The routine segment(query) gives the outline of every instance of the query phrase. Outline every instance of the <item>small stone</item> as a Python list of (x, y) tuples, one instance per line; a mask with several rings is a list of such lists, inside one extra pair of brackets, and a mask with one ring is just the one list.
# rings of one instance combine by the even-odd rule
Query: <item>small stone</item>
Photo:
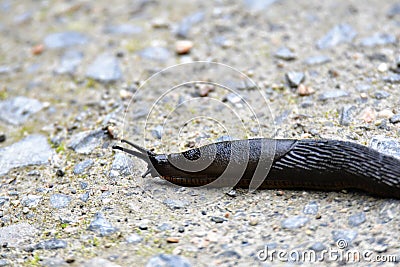
[(311, 201), (311, 202), (305, 205), (303, 211), (304, 214), (309, 214), (316, 215), (318, 212), (318, 206), (317, 202), (313, 201)]
[(80, 199), (84, 202), (87, 202), (89, 198), (90, 194), (89, 195), (89, 191), (86, 191), (86, 192), (80, 195)]
[(241, 96), (235, 93), (230, 93), (226, 95), (223, 99), (223, 101), (227, 101), (232, 104), (237, 106), (242, 104), (242, 102), (243, 100)]
[(41, 196), (37, 195), (26, 195), (28, 196), (24, 196), (21, 200), (21, 203), (24, 207), (33, 208), (37, 207), (39, 204), (42, 198)]
[(85, 75), (89, 78), (105, 83), (112, 83), (117, 81), (122, 78), (122, 73), (119, 64), (118, 59), (110, 54), (105, 53), (96, 57), (93, 63), (90, 64)]
[(44, 40), (44, 43), (47, 48), (53, 48), (51, 49), (70, 47), (70, 46), (81, 45), (86, 44), (88, 40), (87, 37), (80, 33), (76, 32), (62, 32), (60, 33), (56, 33), (48, 35)]
[(305, 61), (306, 64), (311, 66), (314, 65), (322, 65), (327, 63), (331, 61), (331, 60), (328, 56), (320, 55), (319, 56), (315, 56), (307, 58)]
[(180, 40), (176, 42), (175, 46), (175, 50), (178, 55), (188, 54), (192, 48), (193, 46), (193, 42), (188, 40)]
[(271, 5), (276, 2), (278, 1), (276, 0), (242, 0), (245, 6), (251, 10), (256, 12), (259, 11), (265, 10)]
[(277, 58), (282, 59), (288, 61), (290, 61), (296, 59), (296, 55), (288, 48), (286, 47), (282, 47), (276, 51), (274, 55)]
[(202, 83), (203, 84), (196, 84), (196, 89), (198, 89), (198, 92), (199, 96), (203, 97), (208, 96), (209, 93), (214, 91), (215, 89), (215, 87), (214, 86), (210, 84), (206, 84)]
[(386, 109), (379, 111), (377, 114), (377, 118), (381, 118), (388, 119), (392, 117), (393, 115), (393, 113), (391, 109)]
[(179, 24), (175, 32), (176, 36), (182, 38), (187, 38), (192, 27), (197, 24), (203, 21), (205, 17), (205, 13), (200, 11), (195, 13), (194, 13), (184, 18)]
[(5, 203), (9, 201), (9, 198), (1, 196), (0, 197), (0, 207), (2, 207)]
[(51, 250), (59, 249), (68, 247), (67, 246), (67, 242), (63, 240), (57, 239), (51, 239), (49, 240), (40, 242), (33, 246), (34, 250), (40, 249)]
[(145, 219), (144, 219), (142, 220), (141, 220), (139, 225), (138, 226), (139, 229), (142, 230), (148, 230), (149, 227), (148, 226), (149, 222), (150, 224), (149, 220)]
[(388, 249), (388, 245), (386, 244), (374, 244), (373, 246), (373, 250), (378, 253), (383, 253), (387, 251)]
[(16, 96), (18, 97), (11, 98), (0, 102), (0, 120), (1, 120), (12, 125), (20, 125), (24, 123), (34, 114), (41, 110), (45, 105), (39, 101), (35, 99), (29, 98), (22, 96)]
[(241, 255), (237, 252), (233, 250), (229, 250), (222, 252), (215, 257), (220, 258), (224, 258), (235, 259), (233, 258), (240, 259), (241, 257)]
[(374, 35), (361, 39), (361, 43), (360, 41), (361, 46), (369, 47), (373, 47), (381, 45), (393, 44), (396, 43), (396, 36), (391, 34), (381, 33), (375, 33)]
[(396, 4), (392, 4), (392, 5), (389, 9), (387, 13), (387, 16), (390, 18), (394, 17), (400, 14), (400, 3), (394, 3)]
[(346, 97), (349, 96), (349, 93), (345, 91), (338, 89), (334, 89), (336, 90), (332, 90), (326, 91), (320, 94), (318, 98), (321, 101), (325, 101), (330, 99), (334, 99), (342, 97)]
[(104, 28), (103, 32), (107, 34), (124, 35), (133, 35), (138, 34), (143, 32), (143, 28), (139, 26), (128, 24), (122, 24), (118, 25), (108, 25)]
[(367, 107), (360, 113), (359, 118), (362, 120), (367, 123), (370, 123), (376, 119), (376, 114), (375, 110), (370, 107)]
[(227, 195), (233, 198), (237, 196), (237, 191), (233, 189), (226, 193)]
[(145, 59), (162, 62), (168, 60), (171, 56), (171, 54), (169, 50), (163, 47), (149, 47), (144, 49), (139, 52), (139, 56)]
[(9, 265), (9, 262), (8, 261), (4, 259), (0, 259), (0, 267), (7, 266)]
[(389, 94), (388, 92), (379, 90), (380, 91), (376, 91), (374, 94), (374, 97), (379, 100), (387, 98), (390, 96), (390, 92)]
[(339, 123), (344, 126), (349, 126), (353, 120), (353, 114), (356, 109), (356, 107), (351, 105), (346, 105), (342, 107), (340, 113)]
[(72, 149), (76, 152), (82, 154), (88, 154), (97, 147), (99, 146), (102, 141), (106, 136), (103, 130), (99, 129), (99, 130), (81, 132), (76, 134), (71, 137), (71, 141), (68, 143), (68, 147)]
[(318, 49), (322, 49), (331, 48), (337, 45), (344, 43), (348, 43), (352, 41), (357, 34), (357, 33), (350, 25), (346, 24), (339, 24), (334, 27), (323, 37), (317, 42), (317, 47)]
[(112, 178), (114, 178), (122, 176), (126, 176), (132, 174), (132, 172), (134, 165), (133, 160), (128, 156), (124, 153), (116, 153), (112, 164), (109, 176)]
[(61, 177), (63, 177), (65, 175), (65, 171), (62, 169), (57, 169), (56, 174), (56, 176)]
[(157, 229), (161, 231), (165, 231), (170, 230), (173, 228), (170, 224), (164, 222), (164, 223), (161, 224), (157, 226)]
[(159, 139), (163, 138), (162, 137), (163, 127), (162, 125), (157, 125), (151, 132), (153, 137)]
[(176, 199), (166, 199), (162, 202), (170, 208), (173, 209), (181, 209), (185, 207), (189, 204), (187, 201), (184, 201)]
[(131, 235), (126, 238), (126, 242), (130, 244), (136, 244), (140, 243), (143, 239), (142, 237), (137, 234), (133, 234)]
[(117, 230), (116, 228), (112, 226), (112, 224), (100, 213), (96, 213), (93, 219), (88, 228), (88, 230), (96, 232), (102, 236), (107, 236), (112, 234), (116, 232)]
[(294, 229), (302, 227), (310, 220), (306, 217), (302, 216), (295, 216), (284, 220), (281, 225), (283, 229)]
[(179, 234), (180, 233), (184, 233), (185, 232), (185, 228), (183, 226), (179, 226), (178, 229)]
[(390, 83), (400, 83), (400, 74), (392, 74), (394, 75), (387, 76), (383, 78), (384, 81)]
[(305, 76), (303, 72), (299, 72), (291, 71), (285, 74), (285, 76), (288, 82), (291, 87), (297, 87), (305, 80)]
[[(89, 160), (86, 160), (76, 164), (74, 167), (73, 173), (76, 175), (81, 174), (86, 170), (91, 168), (91, 167), (94, 163), (95, 162), (91, 159), (87, 159)], [(86, 188), (81, 188), (84, 189)]]
[(332, 233), (333, 238), (334, 242), (336, 242), (340, 240), (344, 240), (348, 242), (346, 243), (351, 243), (357, 236), (357, 231), (351, 230), (333, 230)]
[(71, 200), (71, 197), (67, 195), (61, 194), (55, 194), (51, 196), (50, 197), (50, 203), (53, 208), (55, 208), (59, 209), (64, 208), (68, 206)]
[(163, 266), (168, 267), (191, 267), (191, 265), (189, 261), (185, 258), (180, 256), (174, 255), (163, 254), (159, 254), (159, 255), (154, 256), (147, 262), (146, 267), (159, 267)]
[(384, 72), (388, 71), (389, 68), (387, 63), (380, 63), (377, 68), (378, 71), (383, 73)]
[(27, 223), (18, 223), (16, 224), (12, 224), (8, 226), (6, 226), (0, 227), (0, 244), (7, 244), (7, 247), (16, 248), (22, 248), (31, 239), (36, 235), (37, 231), (34, 227)]
[(39, 45), (34, 45), (36, 46), (32, 47), (31, 52), (33, 55), (39, 55), (43, 53), (44, 49), (44, 45), (42, 44), (37, 44)]
[(316, 252), (320, 252), (326, 249), (326, 247), (323, 243), (319, 242), (317, 242), (313, 244), (310, 248), (312, 250)]
[(250, 218), (249, 223), (250, 226), (256, 226), (257, 225), (259, 221), (258, 222), (257, 218)]
[(6, 139), (6, 135), (4, 133), (0, 132), (0, 143), (5, 141)]
[(222, 222), (226, 221), (226, 219), (221, 217), (216, 216), (212, 216), (211, 218), (211, 222), (212, 221), (216, 223), (224, 223)]
[(355, 227), (360, 225), (366, 221), (366, 217), (364, 212), (360, 212), (349, 216), (348, 222), (350, 226)]
[(68, 50), (62, 55), (60, 65), (55, 69), (55, 73), (58, 74), (73, 74), (83, 59), (83, 53), (79, 51), (73, 50)]
[(397, 139), (390, 138), (383, 136), (374, 136), (370, 139), (369, 146), (369, 147), (378, 151), (382, 153), (390, 155), (396, 157), (400, 159), (400, 144)]
[(393, 115), (389, 120), (392, 124), (395, 124), (400, 122), (400, 114), (395, 114), (397, 115)]
[(179, 238), (175, 237), (167, 237), (166, 240), (167, 243), (179, 243)]
[(297, 87), (297, 91), (298, 95), (303, 96), (308, 96), (316, 92), (315, 91), (312, 87), (307, 86), (303, 84), (301, 84)]

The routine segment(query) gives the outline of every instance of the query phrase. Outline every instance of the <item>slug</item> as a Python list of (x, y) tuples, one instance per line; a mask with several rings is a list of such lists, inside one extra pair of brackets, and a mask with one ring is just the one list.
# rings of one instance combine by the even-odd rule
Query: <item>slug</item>
[(221, 186), (233, 186), (237, 188), (268, 189), (306, 189), (330, 191), (334, 190), (353, 189), (364, 191), (375, 196), (391, 198), (400, 198), (400, 160), (367, 147), (355, 143), (335, 140), (303, 140), (258, 138), (254, 139), (219, 142), (186, 151), (182, 153), (156, 154), (144, 148), (125, 140), (120, 140), (130, 145), (137, 150), (133, 150), (116, 145), (112, 148), (123, 151), (146, 161), (148, 165), (148, 169), (142, 176), (160, 177), (177, 185), (188, 187), (210, 185), (214, 187)]

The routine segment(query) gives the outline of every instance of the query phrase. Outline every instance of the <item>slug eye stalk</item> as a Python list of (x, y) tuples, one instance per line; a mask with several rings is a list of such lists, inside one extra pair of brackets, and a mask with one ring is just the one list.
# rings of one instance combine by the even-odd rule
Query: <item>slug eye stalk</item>
[(151, 162), (150, 157), (154, 157), (157, 155), (151, 151), (144, 148), (129, 141), (122, 139), (121, 142), (129, 145), (135, 148), (137, 151), (130, 149), (117, 145), (113, 145), (111, 149), (119, 150), (139, 158), (147, 163), (147, 170), (142, 174), (142, 178), (146, 177), (149, 174), (157, 173), (153, 167)]

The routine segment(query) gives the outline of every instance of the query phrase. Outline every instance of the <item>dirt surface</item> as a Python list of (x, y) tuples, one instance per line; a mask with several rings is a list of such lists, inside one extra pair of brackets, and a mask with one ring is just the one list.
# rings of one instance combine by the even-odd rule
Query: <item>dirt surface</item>
[(203, 1), (118, 1), (114, 3), (103, 1), (16, 1), (0, 0), (0, 220), (0, 266), (229, 266), (312, 265), (301, 255), (315, 253), (326, 265), (335, 266), (354, 263), (347, 256), (354, 252), (362, 265), (394, 265), (400, 261), (399, 222), (400, 205), (398, 200), (377, 198), (364, 193), (351, 191), (329, 192), (297, 190), (247, 190), (180, 188), (157, 178), (140, 178), (147, 166), (141, 160), (114, 152), (110, 147), (123, 137), (160, 154), (176, 152), (217, 141), (233, 138), (243, 139), (256, 137), (336, 139), (376, 146), (395, 156), (400, 156), (399, 73), (400, 2), (375, 0), (361, 1), (217, 1), (213, 4)]

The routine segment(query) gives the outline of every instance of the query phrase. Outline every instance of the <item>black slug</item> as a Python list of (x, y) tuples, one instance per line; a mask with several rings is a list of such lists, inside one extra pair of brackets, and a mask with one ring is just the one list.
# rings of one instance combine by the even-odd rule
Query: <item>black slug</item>
[(188, 150), (182, 153), (162, 154), (156, 154), (126, 140), (121, 141), (134, 147), (137, 151), (114, 145), (112, 149), (118, 149), (140, 158), (148, 163), (148, 169), (142, 176), (150, 174), (154, 177), (158, 176), (175, 184), (188, 187), (209, 185), (214, 186), (231, 186), (256, 189), (306, 189), (329, 190), (355, 189), (365, 191), (376, 196), (394, 198), (400, 198), (400, 160), (388, 155), (383, 154), (365, 146), (349, 142), (333, 140), (301, 140), (260, 138), (254, 139), (220, 142)]

